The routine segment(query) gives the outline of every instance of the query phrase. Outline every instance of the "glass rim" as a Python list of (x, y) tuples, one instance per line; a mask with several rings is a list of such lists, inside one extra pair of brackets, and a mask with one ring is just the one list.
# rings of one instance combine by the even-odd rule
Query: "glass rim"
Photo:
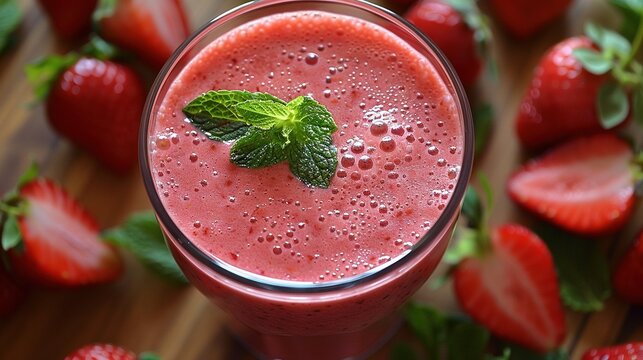
[[(190, 35), (174, 52), (160, 71), (149, 91), (143, 111), (139, 133), (139, 164), (148, 197), (162, 226), (190, 256), (209, 269), (225, 277), (257, 289), (290, 293), (318, 293), (350, 288), (376, 280), (397, 269), (434, 244), (448, 227), (452, 218), (457, 215), (472, 171), (474, 151), (474, 138), (472, 116), (465, 90), (452, 66), (440, 49), (425, 35), (401, 16), (386, 8), (363, 0), (254, 0), (231, 9), (211, 19)], [(459, 176), (451, 197), (440, 215), (431, 228), (427, 230), (418, 242), (386, 263), (375, 267), (359, 274), (342, 279), (321, 282), (285, 280), (259, 275), (237, 267), (217, 258), (202, 250), (191, 241), (176, 225), (163, 205), (155, 185), (150, 166), (148, 133), (150, 121), (154, 116), (153, 112), (161, 88), (165, 83), (168, 75), (193, 42), (201, 37), (210, 28), (223, 20), (261, 8), (292, 2), (309, 3), (328, 3), (345, 5), (371, 13), (411, 32), (425, 46), (434, 54), (442, 67), (455, 91), (462, 115), (463, 156)]]

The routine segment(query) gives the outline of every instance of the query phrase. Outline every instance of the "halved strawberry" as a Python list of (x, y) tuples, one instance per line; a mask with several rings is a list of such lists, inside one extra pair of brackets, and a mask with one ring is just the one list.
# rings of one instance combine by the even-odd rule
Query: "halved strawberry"
[(65, 360), (136, 360), (137, 358), (136, 354), (124, 348), (110, 344), (90, 344), (76, 350), (65, 357)]
[(519, 225), (509, 224), (497, 228), (490, 233), (490, 250), (474, 256), (467, 257), (457, 265), (453, 274), (455, 293), (463, 310), (497, 336), (517, 343), (538, 351), (546, 351), (554, 349), (561, 345), (566, 335), (565, 321), (559, 294), (559, 287), (552, 257), (547, 247), (539, 237), (526, 228)]
[(107, 40), (125, 49), (132, 51), (156, 69), (162, 67), (165, 62), (176, 48), (188, 37), (190, 31), (185, 11), (180, 0), (123, 0), (109, 1), (101, 0), (95, 16), (98, 22), (100, 35)]
[(622, 344), (610, 347), (594, 349), (591, 349), (584, 353), (582, 360), (632, 360), (643, 359), (643, 342), (636, 342), (632, 343)]
[(508, 192), (512, 199), (522, 206), (549, 221), (569, 231), (586, 235), (598, 235), (610, 233), (619, 229), (624, 225), (631, 214), (634, 202), (634, 178), (630, 168), (633, 158), (633, 153), (628, 143), (609, 133), (577, 138), (555, 148), (541, 157), (532, 160), (512, 175), (508, 182)]
[(621, 298), (631, 303), (643, 306), (643, 232), (639, 232), (634, 242), (625, 255), (619, 263), (613, 275), (613, 287)]
[(26, 212), (17, 218), (21, 237), (21, 245), (11, 248), (8, 252), (13, 270), (22, 277), (36, 284), (59, 286), (68, 286), (92, 284), (112, 281), (121, 274), (122, 266), (119, 254), (110, 246), (101, 241), (99, 237), (99, 227), (91, 215), (63, 189), (49, 179), (35, 179), (20, 187), (18, 195)]

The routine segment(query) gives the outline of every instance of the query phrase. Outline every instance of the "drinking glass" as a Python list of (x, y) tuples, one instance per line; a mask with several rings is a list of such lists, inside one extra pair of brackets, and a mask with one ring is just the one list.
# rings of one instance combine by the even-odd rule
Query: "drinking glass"
[[(428, 38), (399, 16), (381, 7), (360, 0), (263, 0), (242, 5), (215, 18), (203, 26), (179, 47), (160, 72), (149, 94), (143, 116), (140, 134), (140, 163), (147, 192), (165, 235), (167, 243), (175, 259), (191, 283), (231, 316), (228, 327), (257, 357), (272, 359), (350, 359), (365, 358), (374, 352), (396, 332), (400, 324), (399, 309), (425, 282), (436, 268), (447, 246), (457, 219), (472, 167), (473, 155), (473, 130), (470, 111), (465, 93), (453, 69), (440, 51)], [(384, 27), (414, 48), (433, 65), (454, 99), (463, 134), (454, 134), (463, 138), (463, 161), (457, 182), (450, 199), (439, 218), (414, 246), (390, 261), (356, 276), (319, 283), (289, 281), (260, 276), (238, 268), (212, 256), (195, 245), (177, 226), (164, 207), (156, 188), (151, 171), (149, 149), (157, 114), (170, 85), (188, 63), (205, 47), (220, 36), (245, 23), (274, 14), (303, 10), (317, 10), (355, 17)]]

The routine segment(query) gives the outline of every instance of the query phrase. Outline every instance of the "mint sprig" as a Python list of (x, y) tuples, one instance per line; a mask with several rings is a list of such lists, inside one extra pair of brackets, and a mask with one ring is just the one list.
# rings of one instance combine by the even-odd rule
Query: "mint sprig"
[(284, 161), (288, 162), (291, 172), (308, 186), (314, 187), (327, 188), (337, 166), (337, 150), (332, 141), (331, 134), (336, 131), (337, 127), (329, 111), (322, 105), (309, 96), (300, 96), (287, 103), (278, 98), (266, 93), (231, 90), (218, 90), (205, 93), (199, 96), (184, 107), (183, 112), (191, 123), (211, 140), (234, 142), (230, 150), (230, 161), (240, 167), (257, 168), (270, 166)]

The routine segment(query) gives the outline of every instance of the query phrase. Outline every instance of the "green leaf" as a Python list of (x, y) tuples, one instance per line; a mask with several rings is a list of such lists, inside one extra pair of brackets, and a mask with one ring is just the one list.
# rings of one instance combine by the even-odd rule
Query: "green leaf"
[(279, 122), (288, 120), (291, 111), (283, 104), (278, 102), (267, 100), (249, 100), (236, 105), (235, 109), (239, 116), (243, 118), (244, 122), (252, 126), (265, 130), (269, 129)]
[(467, 189), (463, 202), (462, 209), (462, 213), (467, 219), (470, 227), (475, 228), (479, 227), (484, 218), (484, 208), (479, 196), (474, 187), (470, 185)]
[(236, 141), (230, 151), (230, 158), (233, 163), (239, 166), (249, 168), (256, 168), (270, 166), (286, 160), (286, 152), (284, 148), (285, 140), (279, 129), (263, 130), (251, 129), (247, 134)]
[(507, 348), (505, 348), (502, 354), (497, 356), (495, 355), (489, 354), (485, 354), (484, 360), (510, 360), (511, 358), (511, 349)]
[(585, 25), (585, 34), (600, 48), (602, 52), (607, 52), (608, 50), (617, 54), (622, 58), (626, 58), (629, 54), (631, 50), (631, 44), (627, 39), (618, 33), (608, 29), (599, 26), (593, 23), (589, 22)]
[(288, 108), (294, 112), (294, 118), (299, 120), (299, 121), (305, 128), (306, 133), (326, 134), (328, 135), (336, 131), (337, 127), (332, 116), (328, 110), (322, 105), (309, 96), (301, 96), (288, 103)]
[(593, 74), (600, 75), (604, 74), (611, 70), (614, 64), (612, 60), (607, 58), (601, 53), (593, 49), (585, 48), (578, 48), (573, 50), (573, 54), (576, 58), (582, 65), (584, 69)]
[(54, 83), (62, 73), (74, 64), (78, 60), (79, 55), (75, 53), (71, 53), (66, 55), (53, 55), (37, 61), (31, 64), (28, 64), (25, 68), (27, 79), (34, 89), (36, 100), (40, 101), (46, 98)]
[(22, 238), (18, 223), (16, 216), (12, 215), (8, 215), (3, 225), (2, 230), (2, 248), (6, 251), (13, 248), (17, 246), (22, 242)]
[(459, 264), (461, 260), (478, 255), (480, 252), (479, 239), (480, 233), (476, 230), (462, 227), (458, 227), (455, 232), (453, 245), (448, 248), (444, 256), (444, 262), (448, 264), (455, 265)]
[(623, 122), (626, 118), (629, 112), (629, 105), (627, 96), (623, 88), (618, 84), (614, 82), (605, 82), (600, 88), (598, 94), (598, 99), (597, 103), (598, 109), (599, 119), (603, 128), (608, 129), (614, 128)]
[(296, 177), (309, 186), (324, 188), (328, 188), (337, 166), (337, 149), (333, 144), (331, 135), (320, 135), (307, 133), (307, 137), (303, 138), (299, 137), (288, 145), (287, 152), (287, 156), (290, 170)]
[(161, 357), (154, 353), (150, 352), (143, 352), (138, 355), (137, 360), (161, 360)]
[(643, 125), (643, 86), (640, 86), (633, 90), (632, 95), (632, 104), (633, 110), (632, 108), (633, 117), (639, 125)]
[(151, 212), (144, 212), (135, 214), (128, 218), (122, 226), (108, 230), (103, 234), (103, 238), (108, 242), (131, 251), (142, 263), (157, 274), (171, 281), (183, 284), (187, 284), (187, 280), (179, 268), (166, 245), (162, 231), (156, 219), (155, 215)]
[(449, 319), (449, 327), (447, 341), (447, 360), (483, 360), (485, 357), (485, 351), (490, 338), (489, 332), (484, 328), (476, 324), (460, 319)]
[(104, 18), (111, 17), (114, 13), (116, 9), (117, 4), (119, 0), (99, 0), (97, 7), (93, 14), (93, 20), (98, 23)]
[(630, 40), (634, 40), (643, 12), (643, 3), (639, 0), (610, 0), (609, 2), (619, 10), (623, 19), (620, 32), (625, 37)]
[(480, 155), (486, 146), (492, 133), (494, 116), (493, 107), (489, 104), (483, 104), (473, 108), (473, 118), (475, 134), (475, 151), (476, 155)]
[(558, 274), (560, 285), (561, 297), (565, 305), (573, 310), (581, 312), (589, 312), (602, 310), (604, 302), (611, 294), (611, 287), (608, 263), (604, 254), (600, 251), (595, 242), (568, 233), (548, 225), (543, 225), (536, 229), (538, 233), (548, 246), (552, 254)]
[(440, 345), (446, 340), (446, 319), (444, 315), (435, 309), (410, 302), (405, 308), (404, 313), (405, 319), (415, 335), (417, 336), (427, 352), (429, 359), (440, 359)]
[(89, 57), (94, 58), (101, 60), (107, 60), (115, 58), (120, 55), (119, 49), (107, 42), (98, 36), (95, 35), (91, 37), (90, 41), (81, 48), (80, 53)]
[(543, 354), (535, 352), (518, 345), (512, 344), (508, 348), (510, 351), (510, 360), (569, 360), (569, 355), (565, 351), (561, 349), (548, 352)]
[(39, 174), (39, 167), (37, 163), (36, 162), (32, 162), (32, 163), (19, 178), (17, 183), (16, 188), (19, 189), (26, 184), (38, 178)]
[(392, 360), (415, 360), (419, 358), (411, 346), (405, 343), (396, 343), (393, 347), (389, 358)]
[(184, 107), (183, 111), (186, 116), (195, 126), (209, 138), (216, 141), (230, 141), (235, 140), (246, 134), (250, 127), (248, 123), (240, 116), (236, 110), (236, 106), (242, 103), (250, 100), (265, 101), (271, 101), (284, 104), (283, 101), (271, 95), (263, 93), (251, 93), (246, 91), (224, 90), (210, 91), (201, 95), (189, 103)]
[(11, 44), (12, 36), (22, 20), (22, 11), (15, 0), (0, 0), (0, 51), (6, 50)]

